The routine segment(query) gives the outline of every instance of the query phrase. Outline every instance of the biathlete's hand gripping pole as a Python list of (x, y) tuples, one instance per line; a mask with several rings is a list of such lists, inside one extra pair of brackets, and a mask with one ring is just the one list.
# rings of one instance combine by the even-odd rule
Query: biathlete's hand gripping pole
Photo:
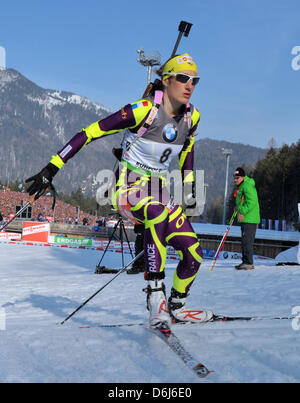
[(212, 264), (208, 271), (212, 271), (215, 266), (217, 260), (224, 245), (229, 232), (236, 216), (237, 215), (242, 203), (244, 199), (244, 196), (242, 196), (240, 204), (237, 210), (236, 208), (230, 220), (226, 231), (223, 237), (215, 254), (215, 256)]
[(188, 37), (190, 30), (193, 24), (183, 21), (181, 21), (178, 28), (179, 32), (178, 37), (173, 50), (171, 57), (172, 58), (175, 56), (178, 46), (181, 40), (183, 33), (184, 35), (184, 36)]

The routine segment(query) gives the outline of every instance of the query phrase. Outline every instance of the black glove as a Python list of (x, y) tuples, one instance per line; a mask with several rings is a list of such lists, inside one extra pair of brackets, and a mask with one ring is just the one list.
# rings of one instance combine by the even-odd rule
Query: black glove
[(3, 220), (3, 217), (0, 211), (0, 222), (4, 221)]
[(53, 178), (55, 175), (59, 170), (56, 166), (51, 163), (50, 163), (45, 167), (37, 174), (27, 179), (26, 179), (25, 183), (32, 182), (33, 182), (29, 187), (27, 190), (30, 196), (36, 194), (36, 198), (42, 195), (47, 189), (48, 187), (50, 191), (52, 187), (53, 188), (52, 182)]

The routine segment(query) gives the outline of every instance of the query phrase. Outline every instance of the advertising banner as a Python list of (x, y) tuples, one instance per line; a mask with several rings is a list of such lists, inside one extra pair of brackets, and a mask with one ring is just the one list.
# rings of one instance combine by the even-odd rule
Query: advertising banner
[(24, 221), (23, 226), (22, 236), (22, 240), (28, 241), (41, 242), (48, 242), (48, 237), (50, 233), (50, 224), (48, 223), (43, 223), (27, 221)]
[(92, 246), (92, 239), (88, 239), (72, 237), (67, 237), (55, 236), (54, 239), (54, 243), (57, 244), (69, 245), (76, 246)]
[(9, 239), (20, 240), (21, 238), (21, 234), (9, 232), (0, 232), (0, 240), (3, 239)]

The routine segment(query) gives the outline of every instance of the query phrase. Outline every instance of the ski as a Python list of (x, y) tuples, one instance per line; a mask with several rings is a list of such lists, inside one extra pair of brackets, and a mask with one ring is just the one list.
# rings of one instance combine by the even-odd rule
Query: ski
[(114, 324), (87, 326), (80, 326), (80, 329), (84, 329), (96, 327), (105, 328), (115, 328), (135, 326), (144, 326), (146, 330), (156, 335), (165, 342), (176, 355), (199, 377), (203, 378), (213, 371), (208, 370), (204, 365), (200, 363), (187, 351), (178, 338), (170, 329), (159, 329), (150, 327), (144, 323), (125, 323), (123, 324)]
[(211, 321), (211, 322), (215, 322), (240, 321), (253, 321), (258, 320), (256, 321), (263, 320), (290, 320), (294, 319), (294, 317), (290, 317), (284, 316), (273, 317), (245, 316), (228, 316), (218, 315), (214, 315)]
[(147, 326), (146, 329), (152, 333), (156, 335), (167, 344), (170, 348), (186, 365), (190, 369), (195, 373), (198, 377), (203, 378), (213, 371), (208, 370), (207, 367), (197, 361), (185, 348), (182, 344), (178, 337), (169, 329), (163, 329), (155, 328)]
[(124, 327), (143, 326), (147, 326), (146, 323), (139, 322), (141, 323), (126, 323), (108, 324), (98, 324), (82, 326), (79, 326), (80, 329), (86, 329), (99, 327), (97, 328), (115, 328)]
[[(278, 316), (269, 317), (249, 316), (234, 316), (214, 315), (210, 321), (206, 322), (197, 323), (189, 322), (181, 322), (173, 323), (172, 326), (195, 325), (204, 325), (208, 323), (221, 322), (243, 321), (276, 320), (292, 320), (296, 317)], [(99, 324), (83, 326), (80, 326), (80, 328), (91, 328), (95, 327), (106, 328), (129, 327), (138, 326), (147, 326), (147, 324), (143, 322), (137, 322), (135, 323), (127, 323), (105, 324)]]

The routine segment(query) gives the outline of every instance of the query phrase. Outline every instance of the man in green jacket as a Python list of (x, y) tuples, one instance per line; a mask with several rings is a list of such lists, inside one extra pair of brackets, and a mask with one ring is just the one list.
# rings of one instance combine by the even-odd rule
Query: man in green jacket
[(236, 200), (236, 207), (238, 210), (238, 221), (241, 225), (241, 235), (242, 257), (242, 263), (234, 267), (239, 270), (249, 270), (254, 269), (253, 260), (253, 247), (257, 226), (260, 222), (260, 211), (257, 192), (255, 186), (255, 180), (245, 175), (245, 171), (239, 166), (234, 173), (234, 180), (237, 187), (234, 193)]

